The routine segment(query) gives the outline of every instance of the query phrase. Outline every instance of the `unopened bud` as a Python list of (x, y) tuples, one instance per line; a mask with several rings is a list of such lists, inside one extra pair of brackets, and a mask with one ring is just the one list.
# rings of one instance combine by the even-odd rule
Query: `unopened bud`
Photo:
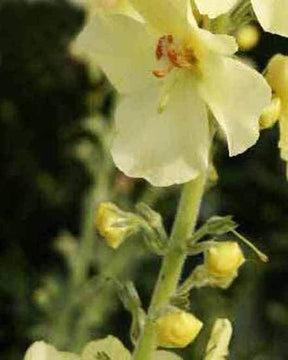
[(264, 109), (260, 118), (259, 123), (261, 130), (270, 128), (279, 120), (281, 113), (281, 101), (279, 97), (274, 96), (272, 99), (270, 104), (266, 107)]
[(265, 77), (275, 94), (280, 97), (282, 102), (286, 102), (288, 99), (288, 57), (280, 54), (276, 54), (269, 62), (266, 71)]
[(238, 268), (244, 263), (245, 259), (242, 251), (240, 247), (237, 242), (221, 242), (216, 245), (208, 250), (205, 255), (205, 267), (209, 275), (222, 278), (230, 277), (232, 275), (237, 272)]
[(243, 51), (248, 51), (250, 50), (258, 44), (260, 38), (260, 34), (258, 28), (254, 25), (249, 24), (244, 26), (239, 29), (236, 35), (236, 39), (240, 49)]
[(138, 230), (139, 222), (137, 216), (132, 213), (125, 212), (112, 203), (101, 203), (97, 210), (95, 220), (95, 224), (99, 232), (106, 240), (108, 245), (114, 249), (118, 248), (121, 243), (129, 236), (134, 232)]
[(209, 341), (207, 345), (206, 351), (206, 355), (204, 360), (226, 359), (229, 354), (229, 345), (232, 337), (233, 329), (231, 323), (228, 319), (222, 319), (218, 318), (215, 322), (213, 326)]
[(200, 331), (203, 325), (203, 323), (192, 314), (184, 311), (177, 310), (173, 312), (166, 314), (158, 318), (156, 326), (157, 336), (157, 342), (158, 346), (165, 347), (174, 348), (184, 348), (189, 344), (196, 338)]

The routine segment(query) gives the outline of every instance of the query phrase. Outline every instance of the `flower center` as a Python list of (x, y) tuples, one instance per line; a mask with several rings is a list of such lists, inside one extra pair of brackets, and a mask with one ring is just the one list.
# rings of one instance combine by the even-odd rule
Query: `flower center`
[(174, 40), (173, 35), (163, 35), (158, 41), (155, 54), (158, 61), (162, 61), (163, 65), (162, 69), (153, 70), (154, 75), (159, 78), (165, 77), (173, 68), (177, 68), (192, 69), (197, 64), (198, 60), (192, 47), (178, 43)]

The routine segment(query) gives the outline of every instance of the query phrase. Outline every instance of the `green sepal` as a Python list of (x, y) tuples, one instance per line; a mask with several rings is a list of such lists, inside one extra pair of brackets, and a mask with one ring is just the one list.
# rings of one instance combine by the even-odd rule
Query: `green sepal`
[(194, 244), (208, 235), (211, 236), (217, 236), (215, 237), (221, 236), (230, 232), (239, 226), (238, 225), (234, 220), (233, 222), (232, 216), (227, 216), (223, 217), (217, 216), (213, 216), (208, 220), (194, 233), (192, 237), (187, 240), (187, 242), (188, 246)]
[(151, 251), (159, 255), (164, 255), (165, 251), (168, 241), (168, 237), (165, 228), (163, 224), (162, 216), (157, 212), (150, 208), (147, 204), (143, 203), (136, 204), (136, 210), (138, 213), (144, 220), (142, 224), (143, 233), (146, 245)]
[(124, 283), (118, 281), (116, 282), (117, 286), (118, 292), (119, 297), (127, 311), (131, 312), (132, 318), (132, 322), (130, 330), (130, 335), (131, 341), (135, 344), (142, 330), (145, 323), (146, 318), (146, 314), (142, 307), (141, 301), (137, 291), (133, 283), (129, 281)]

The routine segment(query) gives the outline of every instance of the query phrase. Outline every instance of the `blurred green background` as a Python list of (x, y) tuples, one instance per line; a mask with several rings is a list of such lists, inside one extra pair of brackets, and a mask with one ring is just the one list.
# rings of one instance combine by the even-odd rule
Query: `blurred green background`
[[(116, 252), (108, 249), (93, 227), (94, 208), (101, 200), (112, 200), (130, 211), (134, 204), (144, 200), (162, 213), (169, 230), (176, 208), (179, 188), (153, 189), (144, 181), (128, 179), (114, 168), (109, 153), (112, 117), (116, 96), (108, 82), (96, 69), (92, 71), (84, 60), (70, 55), (69, 45), (84, 24), (85, 14), (65, 0), (44, 1), (0, 0), (0, 127), (1, 169), (0, 186), (1, 192), (0, 215), (0, 346), (1, 360), (21, 360), (26, 348), (32, 341), (43, 338), (63, 349), (79, 351), (86, 341), (112, 333), (118, 336), (130, 347), (129, 333), (130, 318), (117, 298), (113, 284), (106, 279), (110, 275), (125, 279), (133, 279), (146, 307), (156, 278), (160, 260), (143, 248), (140, 238), (131, 239)], [(231, 359), (276, 360), (288, 359), (288, 270), (287, 266), (288, 244), (288, 184), (285, 178), (285, 170), (277, 149), (278, 131), (276, 127), (263, 131), (259, 143), (243, 155), (230, 159), (223, 143), (219, 141), (215, 150), (215, 162), (219, 175), (219, 182), (207, 192), (202, 208), (200, 222), (214, 215), (234, 215), (242, 232), (270, 256), (270, 263), (262, 265), (250, 251), (246, 253), (248, 260), (239, 277), (229, 290), (203, 289), (191, 293), (191, 309), (206, 323), (206, 327), (195, 344), (187, 350), (178, 352), (188, 359), (201, 359), (211, 324), (216, 317), (227, 316), (233, 321), (235, 330), (231, 348)], [(249, 54), (263, 70), (268, 59), (276, 52), (288, 53), (288, 41), (282, 38), (265, 34), (254, 51)], [(186, 273), (202, 259), (195, 258), (187, 263)]]

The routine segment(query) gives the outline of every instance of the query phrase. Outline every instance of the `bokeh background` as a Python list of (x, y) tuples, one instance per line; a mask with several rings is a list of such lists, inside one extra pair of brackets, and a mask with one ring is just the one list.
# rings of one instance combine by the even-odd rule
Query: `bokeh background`
[[(63, 349), (79, 351), (85, 342), (111, 333), (121, 338), (127, 346), (131, 347), (129, 336), (130, 317), (119, 301), (110, 277), (133, 279), (146, 307), (156, 278), (160, 260), (145, 249), (140, 238), (130, 239), (116, 252), (107, 248), (94, 229), (93, 220), (95, 206), (102, 200), (112, 200), (130, 211), (138, 201), (145, 201), (163, 214), (168, 230), (175, 214), (179, 187), (153, 189), (145, 181), (128, 179), (115, 169), (110, 158), (109, 147), (112, 131), (112, 116), (117, 97), (103, 75), (80, 56), (70, 55), (70, 43), (84, 25), (85, 13), (65, 0), (44, 1), (0, 0), (0, 147), (1, 151), (0, 204), (0, 351), (2, 360), (20, 360), (29, 344), (37, 339), (44, 339)], [(201, 222), (213, 215), (233, 215), (243, 233), (269, 255), (271, 261), (263, 266), (250, 251), (245, 252), (248, 260), (239, 277), (229, 290), (205, 289), (194, 291), (191, 295), (191, 308), (200, 318), (205, 320), (206, 327), (194, 345), (179, 353), (190, 359), (201, 359), (212, 321), (218, 316), (227, 316), (233, 321), (235, 330), (231, 348), (231, 360), (285, 360), (288, 353), (288, 269), (287, 265), (288, 245), (288, 183), (285, 177), (285, 167), (279, 158), (278, 145), (278, 127), (264, 131), (258, 144), (243, 155), (229, 159), (225, 145), (220, 139), (215, 149), (215, 163), (220, 179), (206, 194), (201, 211)], [(263, 33), (259, 44), (249, 55), (256, 63), (259, 69), (263, 69), (268, 59), (276, 52), (288, 53), (288, 40)], [(187, 262), (186, 272), (202, 260), (197, 258)]]

